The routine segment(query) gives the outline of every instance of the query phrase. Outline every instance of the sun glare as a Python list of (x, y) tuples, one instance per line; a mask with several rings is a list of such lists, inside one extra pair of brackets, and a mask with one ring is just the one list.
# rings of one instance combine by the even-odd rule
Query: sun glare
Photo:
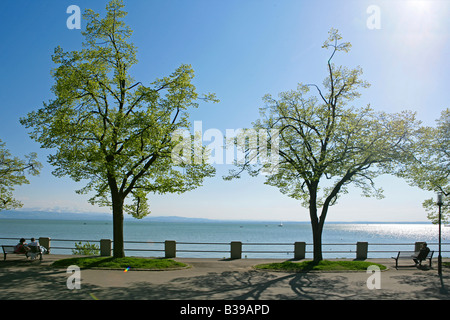
[(405, 66), (414, 66), (410, 71), (425, 77), (430, 76), (429, 72), (435, 68), (438, 61), (441, 61), (443, 54), (443, 47), (448, 36), (448, 16), (450, 1), (420, 0), (404, 0), (400, 1), (392, 1), (386, 2), (386, 10), (390, 13), (385, 22), (386, 29), (389, 33), (391, 48), (391, 52), (395, 53), (396, 58), (399, 58)]
[(409, 29), (410, 32), (420, 33), (421, 32), (427, 32), (431, 28), (432, 28), (434, 16), (432, 8), (432, 2), (424, 0), (412, 0), (408, 1), (401, 1), (402, 5), (400, 9), (402, 12), (404, 22), (404, 26)]
[(415, 42), (416, 45), (429, 40), (437, 31), (442, 29), (445, 17), (446, 5), (443, 1), (421, 0), (407, 0), (403, 1), (394, 2), (396, 5), (396, 14), (391, 17), (394, 19), (395, 30), (404, 36), (412, 46)]
[(429, 8), (430, 4), (433, 1), (425, 0), (409, 0), (411, 1), (406, 1), (407, 5), (411, 6), (411, 7), (419, 10)]

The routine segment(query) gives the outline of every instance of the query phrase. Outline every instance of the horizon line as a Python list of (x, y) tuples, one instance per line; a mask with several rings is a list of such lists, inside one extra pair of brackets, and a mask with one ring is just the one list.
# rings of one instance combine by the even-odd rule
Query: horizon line
[[(79, 221), (87, 218), (93, 221), (104, 221), (108, 217), (112, 217), (112, 213), (100, 212), (62, 212), (50, 211), (28, 210), (7, 210), (3, 211), (0, 211), (0, 219), (24, 219), (51, 220), (58, 220), (57, 217), (48, 217), (48, 215), (62, 215), (71, 216), (70, 219), (62, 219), (67, 220)], [(312, 223), (308, 220), (286, 220), (280, 219), (266, 220), (244, 219), (233, 219), (215, 218), (193, 217), (179, 216), (175, 215), (165, 216), (160, 215), (158, 216), (151, 215), (138, 219), (128, 215), (124, 215), (124, 220), (131, 221), (158, 219), (177, 220), (175, 219), (186, 220), (203, 220), (203, 222), (237, 222), (270, 223), (275, 223), (279, 224), (286, 223)], [(378, 221), (364, 220), (332, 220), (325, 223), (398, 223), (428, 223), (432, 224), (432, 221), (384, 221), (376, 220)], [(9, 214), (14, 215), (15, 213), (19, 213), (19, 217), (12, 216), (8, 217)], [(25, 217), (22, 215), (33, 215), (33, 214), (38, 216), (29, 217)], [(38, 217), (39, 213), (43, 215), (43, 217)]]

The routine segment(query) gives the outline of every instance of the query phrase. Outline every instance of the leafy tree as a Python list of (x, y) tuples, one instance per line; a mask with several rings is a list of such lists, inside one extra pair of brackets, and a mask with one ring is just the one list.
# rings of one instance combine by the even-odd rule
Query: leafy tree
[(171, 154), (178, 141), (172, 138), (172, 133), (178, 129), (189, 128), (188, 109), (198, 107), (198, 100), (216, 101), (214, 94), (198, 95), (192, 81), (194, 74), (191, 65), (181, 65), (170, 75), (146, 85), (133, 79), (130, 74), (131, 67), (137, 63), (135, 46), (129, 41), (132, 32), (123, 20), (126, 15), (121, 0), (112, 0), (107, 6), (106, 16), (101, 20), (99, 14), (89, 9), (84, 14), (87, 24), (83, 35), (85, 39), (82, 50), (66, 52), (60, 47), (56, 48), (52, 57), (57, 66), (52, 73), (55, 80), (52, 90), (55, 97), (38, 110), (30, 113), (20, 121), (25, 127), (33, 129), (29, 135), (45, 148), (55, 149), (56, 153), (49, 156), (49, 163), (56, 167), (53, 173), (56, 177), (68, 176), (77, 181), (87, 181), (86, 186), (77, 192), (82, 194), (94, 192), (89, 202), (112, 208), (113, 217), (114, 257), (123, 257), (123, 221), (124, 213), (140, 219), (150, 213), (147, 197), (148, 193), (182, 193), (201, 186), (203, 179), (214, 175), (215, 169), (204, 162), (173, 164)]
[(18, 185), (29, 184), (29, 180), (25, 176), (26, 173), (30, 174), (34, 176), (39, 174), (39, 171), (43, 166), (38, 162), (36, 153), (31, 153), (23, 160), (17, 157), (12, 157), (11, 153), (5, 148), (5, 144), (0, 139), (0, 211), (18, 208), (22, 207), (22, 203), (13, 198), (14, 187)]
[[(407, 112), (396, 114), (376, 112), (369, 106), (358, 108), (348, 105), (351, 101), (360, 96), (359, 89), (366, 88), (370, 85), (360, 78), (362, 71), (360, 67), (352, 69), (341, 66), (335, 66), (332, 60), (338, 52), (349, 52), (351, 44), (347, 42), (341, 42), (341, 37), (337, 30), (331, 29), (323, 47), (332, 51), (327, 63), (327, 76), (324, 81), (322, 89), (316, 84), (299, 84), (297, 89), (280, 93), (277, 99), (268, 94), (264, 98), (265, 106), (261, 110), (261, 118), (252, 125), (255, 131), (265, 130), (270, 143), (273, 139), (279, 139), (279, 150), (271, 149), (279, 154), (279, 165), (255, 163), (255, 159), (262, 150), (248, 142), (242, 151), (246, 156), (245, 161), (236, 164), (238, 169), (232, 170), (227, 178), (238, 178), (246, 169), (252, 176), (266, 170), (266, 184), (278, 187), (281, 192), (295, 199), (302, 201), (302, 205), (308, 208), (313, 232), (314, 260), (318, 261), (322, 260), (322, 231), (330, 206), (334, 205), (341, 194), (346, 193), (349, 185), (354, 185), (361, 188), (364, 196), (382, 197), (382, 189), (375, 187), (374, 178), (382, 174), (391, 172), (409, 154), (411, 146), (409, 139), (418, 125), (414, 114)], [(311, 94), (311, 88), (317, 95)]]
[[(450, 109), (442, 110), (441, 116), (437, 121), (436, 127), (424, 127), (419, 130), (415, 142), (416, 144), (414, 158), (409, 161), (406, 166), (399, 171), (399, 175), (407, 180), (409, 184), (420, 187), (422, 189), (434, 192), (442, 192), (445, 197), (448, 197), (450, 193)], [(431, 198), (424, 201), (423, 206), (428, 213), (428, 218), (434, 223), (438, 223), (438, 208), (436, 203), (436, 199)], [(442, 208), (442, 217), (444, 222), (448, 223), (450, 216), (450, 209), (447, 201)]]

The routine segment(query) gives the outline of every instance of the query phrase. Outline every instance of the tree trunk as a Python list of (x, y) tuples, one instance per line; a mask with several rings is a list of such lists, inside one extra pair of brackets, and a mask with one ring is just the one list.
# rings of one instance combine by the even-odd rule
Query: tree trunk
[(313, 220), (311, 226), (312, 224), (313, 244), (313, 260), (316, 262), (323, 260), (322, 251), (322, 236), (323, 224), (318, 221), (316, 218), (314, 222)]
[(313, 240), (313, 260), (317, 262), (323, 260), (322, 251), (322, 233), (323, 221), (319, 221), (317, 213), (317, 185), (313, 185), (310, 189), (310, 196), (309, 207), (311, 224), (312, 228)]
[(123, 222), (124, 216), (123, 214), (124, 198), (119, 191), (117, 187), (116, 180), (112, 174), (108, 174), (108, 183), (110, 188), (111, 194), (112, 205), (113, 213), (113, 258), (120, 258), (125, 257), (124, 246)]
[(113, 203), (113, 258), (120, 258), (125, 257), (124, 246), (123, 220), (124, 219), (123, 212), (123, 200), (119, 199), (115, 199), (115, 197), (112, 198)]

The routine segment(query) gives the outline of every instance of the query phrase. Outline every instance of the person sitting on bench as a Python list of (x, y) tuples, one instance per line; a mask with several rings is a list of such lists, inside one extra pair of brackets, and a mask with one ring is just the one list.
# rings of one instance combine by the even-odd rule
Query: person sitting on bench
[(44, 253), (46, 249), (45, 248), (40, 246), (39, 242), (33, 238), (31, 238), (31, 242), (28, 244), (28, 248), (29, 246), (31, 252), (29, 254), (31, 258), (31, 259), (35, 259), (36, 255), (40, 253)]
[(425, 241), (422, 245), (421, 249), (420, 249), (419, 253), (413, 256), (413, 260), (417, 266), (417, 264), (421, 264), (421, 261), (426, 259), (427, 256), (430, 251), (431, 250), (427, 247), (427, 243)]
[(18, 244), (15, 246), (14, 253), (23, 254), (25, 254), (30, 250), (25, 241), (27, 241), (23, 238), (21, 238)]

